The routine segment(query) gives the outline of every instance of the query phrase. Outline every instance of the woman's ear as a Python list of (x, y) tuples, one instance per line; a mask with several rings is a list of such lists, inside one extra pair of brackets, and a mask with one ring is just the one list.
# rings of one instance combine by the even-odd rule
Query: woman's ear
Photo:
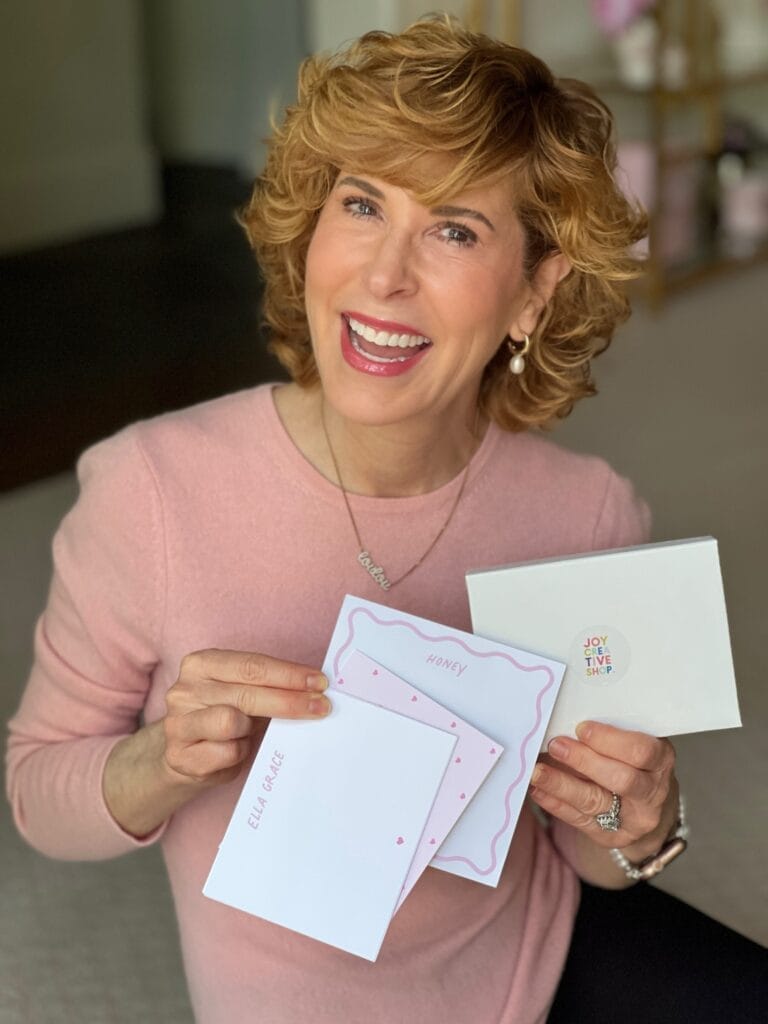
[(509, 333), (511, 337), (521, 339), (524, 334), (533, 334), (541, 314), (554, 293), (559, 282), (571, 272), (571, 263), (564, 254), (557, 252), (541, 261), (535, 272), (530, 287), (530, 296), (510, 328)]
[(543, 294), (545, 303), (550, 300), (558, 283), (571, 272), (571, 264), (567, 257), (561, 252), (557, 252), (541, 261), (534, 274), (534, 290)]

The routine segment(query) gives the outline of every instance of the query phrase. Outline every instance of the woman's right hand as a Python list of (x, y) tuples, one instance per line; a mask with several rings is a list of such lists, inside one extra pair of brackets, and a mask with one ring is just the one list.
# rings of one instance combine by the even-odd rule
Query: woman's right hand
[(235, 779), (270, 718), (312, 719), (324, 717), (332, 707), (324, 693), (328, 681), (316, 669), (250, 652), (211, 650), (196, 651), (183, 657), (178, 678), (166, 695), (166, 716), (119, 740), (110, 752), (103, 773), (102, 785), (105, 802), (114, 820), (128, 833), (140, 838), (151, 833), (201, 790)]
[(252, 751), (255, 736), (263, 732), (265, 718), (301, 719), (323, 717), (330, 709), (330, 702), (323, 693), (328, 684), (325, 676), (308, 666), (276, 659), (259, 653), (210, 649), (187, 654), (182, 660), (178, 678), (166, 695), (167, 714), (163, 721), (166, 763), (172, 771), (200, 785), (213, 785), (233, 780)]

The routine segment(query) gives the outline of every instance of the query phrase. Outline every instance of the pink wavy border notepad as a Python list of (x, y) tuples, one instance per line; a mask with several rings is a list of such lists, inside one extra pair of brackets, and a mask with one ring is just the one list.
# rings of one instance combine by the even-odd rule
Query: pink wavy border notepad
[(400, 908), (405, 899), (448, 835), (503, 752), (501, 744), (358, 650), (353, 650), (340, 664), (342, 674), (333, 684), (340, 690), (444, 731), (456, 737), (456, 744), (399, 898), (396, 910)]
[(434, 867), (492, 886), (497, 885), (565, 667), (563, 663), (458, 630), (381, 605), (348, 595), (343, 603), (322, 669), (336, 686), (343, 658), (356, 648), (479, 729), (497, 738), (506, 749), (431, 862)]

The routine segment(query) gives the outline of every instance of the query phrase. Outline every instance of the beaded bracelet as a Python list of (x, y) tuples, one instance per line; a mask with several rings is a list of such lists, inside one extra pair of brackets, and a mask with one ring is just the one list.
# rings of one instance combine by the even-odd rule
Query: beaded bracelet
[(682, 794), (679, 798), (678, 820), (675, 829), (658, 852), (645, 859), (638, 864), (634, 864), (617, 848), (610, 849), (610, 854), (615, 864), (625, 872), (626, 877), (634, 881), (647, 880), (656, 876), (673, 860), (684, 852), (687, 847), (687, 841), (690, 831), (686, 820), (684, 803)]

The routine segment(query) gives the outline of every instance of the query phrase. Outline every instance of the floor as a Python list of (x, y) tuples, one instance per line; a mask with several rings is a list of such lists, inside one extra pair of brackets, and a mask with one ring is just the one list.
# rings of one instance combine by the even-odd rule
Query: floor
[(577, 410), (559, 433), (560, 440), (571, 447), (601, 453), (634, 482), (653, 508), (655, 540), (711, 535), (718, 538), (743, 728), (675, 738), (680, 774), (693, 830), (688, 854), (659, 879), (659, 885), (761, 943), (768, 946), (768, 877), (762, 867), (768, 854), (768, 746), (764, 740), (768, 726), (768, 652), (765, 641), (768, 605), (763, 581), (768, 552), (765, 527), (768, 522), (768, 347), (765, 343), (764, 303), (768, 280), (766, 266), (757, 266), (732, 277), (718, 278), (673, 300), (657, 317), (639, 310), (598, 365), (602, 392)]
[[(768, 898), (765, 794), (768, 789), (768, 658), (765, 640), (766, 600), (763, 580), (766, 562), (768, 406), (765, 396), (768, 362), (762, 314), (768, 276), (760, 266), (710, 283), (675, 299), (657, 316), (640, 309), (596, 368), (601, 395), (585, 403), (556, 432), (562, 444), (606, 455), (620, 472), (632, 477), (654, 510), (656, 540), (711, 534), (719, 538), (744, 728), (677, 738), (679, 772), (688, 800), (692, 829), (690, 851), (661, 878), (660, 885), (763, 944), (768, 944)], [(175, 930), (161, 862), (156, 849), (98, 865), (52, 863), (25, 848), (12, 830), (6, 807), (0, 807), (0, 1024), (128, 1024), (137, 1021), (187, 1024), (191, 1020), (175, 941)], [(53, 530), (75, 497), (74, 479), (65, 465), (61, 471), (9, 487), (0, 498), (0, 616), (0, 720), (14, 710), (29, 667), (32, 625), (44, 602), (50, 569), (49, 543)], [(224, 335), (240, 354), (237, 370), (221, 390), (250, 384), (271, 370), (248, 355), (252, 325), (246, 263), (232, 264), (238, 287), (211, 254), (207, 264), (220, 289), (183, 275), (178, 288), (180, 337), (202, 318), (192, 350), (203, 354), (195, 372), (202, 379), (220, 339), (215, 325), (230, 321)], [(103, 414), (71, 436), (82, 439), (95, 429), (112, 430)], [(56, 446), (56, 421), (34, 437), (34, 444)], [(171, 258), (167, 250), (149, 259), (146, 276), (156, 274)], [(169, 313), (156, 311), (155, 337), (172, 328)], [(182, 368), (189, 359), (183, 352), (163, 365)], [(144, 279), (132, 264), (124, 276), (134, 284)], [(231, 298), (239, 288), (239, 313), (231, 320)], [(127, 332), (139, 329), (126, 304)], [(194, 400), (186, 387), (176, 392), (178, 402)], [(65, 378), (58, 414), (67, 404), (68, 384)], [(138, 415), (126, 403), (117, 414)], [(59, 446), (57, 459), (66, 458), (67, 445)]]

